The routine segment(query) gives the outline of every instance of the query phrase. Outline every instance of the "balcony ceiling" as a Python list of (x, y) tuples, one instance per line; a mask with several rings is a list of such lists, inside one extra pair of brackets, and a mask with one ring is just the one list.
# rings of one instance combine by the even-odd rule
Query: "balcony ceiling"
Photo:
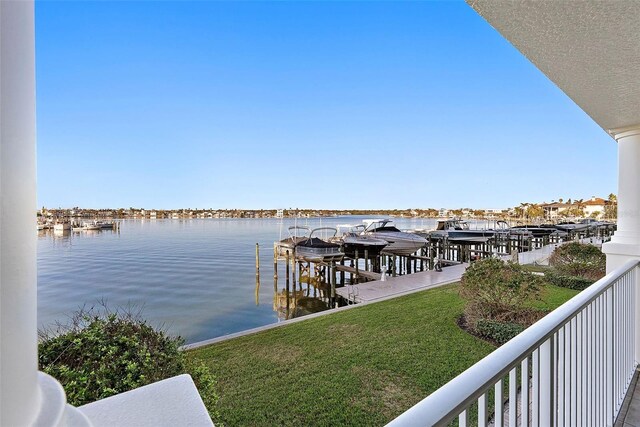
[(506, 0), (467, 0), (468, 4), (584, 110), (591, 118), (607, 131), (624, 128), (640, 126), (640, 1), (547, 1), (530, 2)]

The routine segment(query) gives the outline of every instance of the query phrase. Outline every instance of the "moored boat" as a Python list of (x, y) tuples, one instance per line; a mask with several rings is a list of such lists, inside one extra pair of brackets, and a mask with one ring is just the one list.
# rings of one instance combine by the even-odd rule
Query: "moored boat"
[(533, 237), (538, 238), (548, 236), (552, 234), (557, 234), (559, 230), (552, 225), (548, 224), (535, 225), (531, 224), (527, 224), (521, 225), (511, 227), (512, 230), (523, 231), (528, 231)]
[(585, 219), (580, 222), (576, 223), (571, 221), (563, 222), (555, 225), (555, 228), (561, 231), (568, 232), (566, 233), (573, 232), (585, 231), (588, 229), (592, 228), (592, 221), (596, 221), (591, 219)]
[(484, 229), (479, 229), (471, 230), (467, 222), (456, 219), (445, 219), (437, 221), (436, 229), (429, 233), (430, 237), (437, 238), (442, 238), (446, 237), (452, 241), (479, 242), (486, 241), (496, 234), (496, 230)]
[(324, 232), (331, 232), (334, 234), (330, 237), (335, 237), (337, 230), (331, 227), (322, 227), (311, 230), (308, 237), (307, 237), (295, 244), (295, 256), (311, 262), (332, 262), (339, 261), (344, 257), (344, 253), (341, 249), (341, 245), (314, 236)]
[(97, 220), (93, 222), (96, 225), (101, 229), (111, 229), (115, 228), (115, 224), (117, 224), (113, 221), (107, 221)]
[(55, 232), (62, 232), (67, 231), (71, 229), (71, 224), (68, 222), (61, 222), (63, 223), (58, 223), (54, 224), (53, 228)]
[(95, 222), (91, 223), (84, 222), (82, 223), (77, 223), (72, 225), (71, 229), (74, 231), (96, 231), (101, 230), (101, 229), (100, 225), (96, 224)]
[(346, 256), (353, 258), (365, 258), (365, 257), (372, 258), (379, 256), (381, 252), (390, 243), (385, 240), (371, 236), (372, 235), (362, 234), (364, 230), (364, 225), (360, 225), (356, 226), (344, 226), (350, 229), (339, 238)]
[(286, 238), (279, 241), (277, 246), (278, 248), (278, 256), (286, 256), (288, 252), (293, 257), (294, 250), (297, 244), (307, 239), (311, 231), (310, 227), (302, 226), (292, 226), (288, 227), (289, 237)]
[(388, 242), (388, 245), (382, 249), (382, 253), (388, 253), (398, 255), (407, 256), (413, 254), (426, 245), (427, 241), (425, 238), (413, 233), (404, 232), (395, 227), (390, 219), (363, 220), (365, 226), (364, 230), (360, 235), (367, 235)]

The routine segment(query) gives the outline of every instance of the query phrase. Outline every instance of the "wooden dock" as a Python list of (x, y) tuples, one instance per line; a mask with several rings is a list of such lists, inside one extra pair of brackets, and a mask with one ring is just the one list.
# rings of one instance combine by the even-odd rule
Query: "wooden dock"
[(381, 280), (382, 275), (379, 273), (364, 270), (360, 269), (357, 270), (356, 268), (345, 265), (336, 264), (335, 267), (337, 271), (341, 271), (355, 275), (370, 280), (377, 281)]
[(336, 289), (336, 293), (352, 303), (366, 303), (436, 287), (459, 281), (466, 268), (469, 264), (466, 263), (444, 268), (441, 272), (431, 271), (419, 272), (407, 275), (394, 277), (387, 277), (385, 281), (379, 280), (353, 285), (348, 285), (344, 287)]

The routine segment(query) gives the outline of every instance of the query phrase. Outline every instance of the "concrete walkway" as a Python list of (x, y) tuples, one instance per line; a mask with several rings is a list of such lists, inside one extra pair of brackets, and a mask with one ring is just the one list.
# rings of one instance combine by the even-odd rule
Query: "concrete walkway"
[(443, 268), (441, 272), (433, 271), (420, 272), (402, 276), (394, 277), (389, 277), (385, 280), (372, 281), (354, 285), (349, 285), (336, 289), (336, 293), (349, 301), (357, 303), (366, 303), (404, 294), (415, 292), (449, 284), (460, 280), (461, 277), (468, 265), (467, 263)]

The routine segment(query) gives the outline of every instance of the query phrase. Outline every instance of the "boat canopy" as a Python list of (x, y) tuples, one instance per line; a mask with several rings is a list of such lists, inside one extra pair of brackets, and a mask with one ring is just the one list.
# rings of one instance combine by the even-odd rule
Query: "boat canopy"
[(292, 226), (288, 227), (288, 231), (290, 236), (293, 237), (303, 237), (310, 236), (311, 232), (311, 228), (304, 226), (299, 226), (295, 225), (297, 226)]
[(323, 234), (327, 234), (332, 233), (332, 235), (328, 237), (334, 237), (337, 233), (337, 229), (332, 227), (321, 227), (312, 230), (309, 235), (310, 238), (314, 238), (314, 235)]
[(388, 219), (377, 219), (375, 220), (364, 220), (363, 222), (366, 226), (364, 231), (370, 232), (374, 231), (378, 232), (385, 231), (398, 232), (402, 232), (398, 228), (394, 226), (392, 220)]
[(343, 224), (335, 226), (339, 232), (346, 236), (349, 235), (353, 236), (361, 234), (364, 230), (365, 229), (365, 225), (361, 224), (357, 225), (351, 224)]
[(454, 229), (452, 230), (468, 230), (470, 226), (466, 222), (454, 219), (448, 220), (439, 220), (437, 224), (436, 230), (438, 231), (442, 230), (442, 231)]

